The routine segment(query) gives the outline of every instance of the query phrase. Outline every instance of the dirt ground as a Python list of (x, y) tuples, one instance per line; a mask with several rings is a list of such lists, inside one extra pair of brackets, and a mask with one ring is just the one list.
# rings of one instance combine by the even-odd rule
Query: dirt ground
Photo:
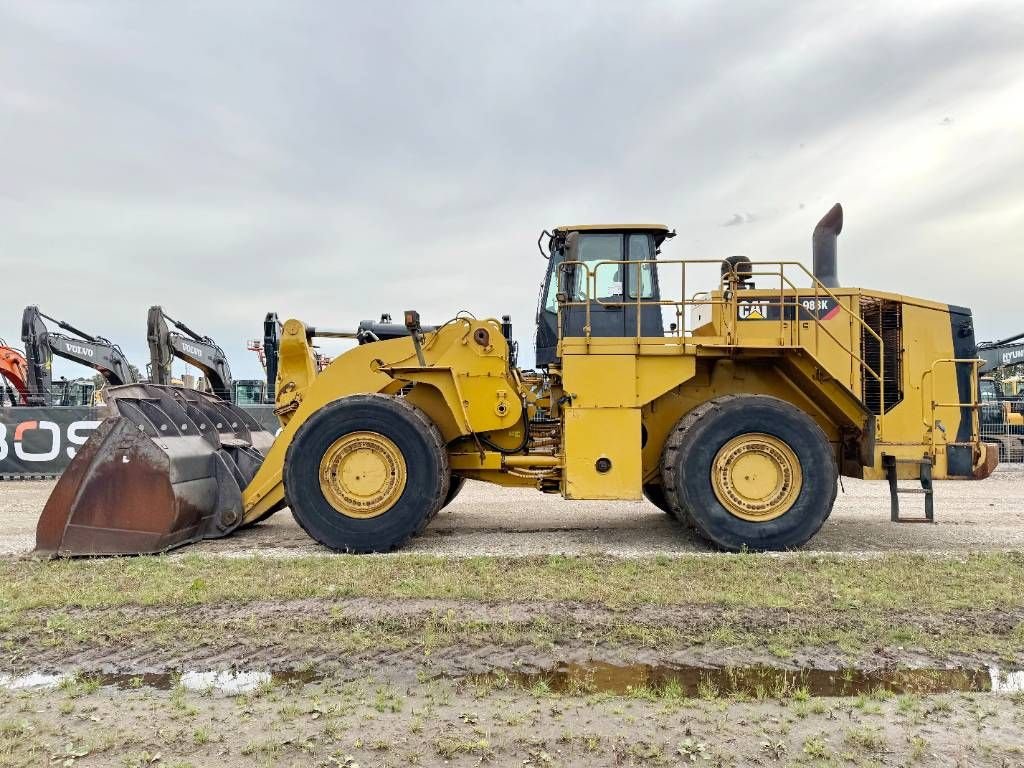
[(799, 690), (755, 701), (726, 700), (709, 691), (703, 698), (681, 698), (670, 693), (639, 690), (628, 696), (557, 695), (536, 684), (532, 689), (482, 689), (438, 680), (397, 684), (379, 676), (263, 685), (243, 695), (230, 696), (216, 690), (152, 689), (141, 680), (118, 688), (74, 680), (56, 689), (0, 693), (0, 764), (15, 766), (288, 766), (657, 766), (664, 765), (737, 766), (811, 765), (832, 766), (1020, 766), (1024, 760), (1024, 706), (1009, 696), (892, 696), (880, 694), (844, 699), (809, 698)]
[[(470, 481), (456, 500), (404, 551), (444, 555), (476, 555), (611, 554), (623, 557), (706, 551), (706, 545), (648, 502), (572, 502), (530, 490), (508, 489)], [(935, 483), (936, 525), (892, 524), (889, 520), (889, 497), (886, 483), (844, 479), (833, 513), (819, 534), (805, 547), (805, 551), (852, 553), (887, 551), (934, 551), (943, 552), (1024, 549), (1024, 465), (1003, 465), (989, 479), (979, 482), (953, 481)], [(291, 555), (327, 553), (304, 533), (286, 510), (255, 528), (238, 532), (228, 539), (201, 543), (188, 551), (237, 555), (250, 553)], [(32, 548), (36, 520), (55, 482), (51, 481), (0, 481), (0, 554), (21, 554)], [(906, 515), (920, 514), (921, 496), (903, 496)]]
[[(0, 482), (0, 651), (0, 766), (347, 766), (905, 766), (1022, 766), (1024, 757), (1024, 592), (1006, 581), (1022, 578), (1018, 552), (1024, 549), (1024, 468), (1006, 467), (986, 482), (937, 484), (937, 525), (890, 524), (886, 485), (845, 480), (831, 519), (803, 553), (772, 557), (714, 555), (650, 503), (577, 502), (472, 483), (405, 552), (377, 558), (301, 556), (328, 554), (305, 536), (287, 512), (225, 540), (190, 547), (173, 557), (41, 563), (18, 557), (32, 548), (35, 522), (53, 482)], [(568, 574), (598, 573), (613, 601), (559, 586), (561, 568)], [(551, 577), (537, 588), (512, 589), (543, 565)], [(260, 584), (245, 595), (218, 588), (233, 579)], [(148, 590), (137, 574), (157, 574), (164, 590)], [(677, 575), (658, 593), (653, 568)], [(930, 584), (914, 581), (924, 561), (931, 563)], [(439, 576), (457, 570), (461, 593)], [(781, 586), (751, 589), (752, 577)], [(823, 575), (796, 579), (797, 566)], [(346, 574), (377, 574), (378, 583)], [(499, 585), (515, 597), (495, 598)], [(294, 575), (282, 585), (281, 568)]]

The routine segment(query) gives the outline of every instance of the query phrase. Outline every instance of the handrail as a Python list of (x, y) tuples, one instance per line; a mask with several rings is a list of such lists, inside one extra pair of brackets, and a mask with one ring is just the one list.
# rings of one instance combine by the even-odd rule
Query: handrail
[[(646, 306), (674, 306), (677, 321), (675, 335), (681, 344), (692, 337), (692, 329), (686, 329), (686, 307), (718, 305), (726, 309), (722, 314), (722, 329), (727, 349), (739, 346), (735, 333), (738, 314), (738, 292), (744, 289), (738, 274), (733, 269), (722, 275), (719, 282), (719, 299), (698, 291), (688, 300), (686, 288), (686, 271), (692, 265), (721, 265), (721, 261), (712, 259), (672, 260), (641, 260), (563, 261), (558, 265), (557, 294), (567, 298), (558, 301), (557, 312), (558, 339), (563, 337), (563, 309), (574, 306), (583, 307), (585, 312), (584, 337), (588, 346), (591, 338), (591, 305), (635, 307), (636, 317), (635, 341), (639, 345), (642, 334), (642, 308)], [(876, 422), (879, 434), (885, 410), (885, 364), (884, 339), (799, 261), (763, 261), (749, 264), (749, 277), (778, 277), (778, 290), (759, 287), (759, 291), (776, 291), (766, 298), (764, 304), (779, 306), (779, 346), (787, 346), (786, 322), (790, 322), (788, 346), (804, 346), (803, 322), (814, 322), (813, 349), (816, 355), (820, 349), (822, 332), (850, 357), (851, 376), (858, 366), (863, 374), (878, 382), (880, 402)], [(823, 299), (831, 299), (848, 318), (852, 329), (858, 326), (862, 335), (865, 331), (878, 343), (879, 362), (877, 371), (854, 349), (852, 338), (849, 347), (824, 325), (819, 315)], [(678, 265), (680, 269), (680, 299), (643, 299), (641, 267), (648, 264), (653, 274), (663, 274), (663, 268)], [(622, 282), (622, 300), (611, 302), (595, 296), (597, 270), (611, 266), (619, 266), (625, 278)], [(576, 278), (574, 286), (566, 286), (563, 276), (571, 269), (585, 269), (586, 297), (575, 298), (580, 281)], [(801, 293), (813, 293), (814, 305), (807, 318), (801, 318)], [(788, 266), (810, 279), (809, 288), (799, 288), (786, 272)], [(787, 319), (786, 308), (793, 306), (793, 316)], [(635, 289), (636, 297), (629, 296), (631, 287)]]
[[(930, 403), (930, 418), (926, 418), (924, 412), (924, 404), (927, 400), (922, 396), (922, 423), (930, 434), (931, 455), (935, 457), (936, 447), (936, 440), (935, 427), (937, 423), (936, 412), (939, 408), (955, 408), (959, 409), (968, 408), (972, 410), (971, 425), (971, 442), (978, 442), (980, 438), (980, 420), (976, 417), (982, 403), (978, 400), (980, 368), (986, 362), (979, 358), (941, 358), (934, 361), (928, 370), (922, 371), (921, 382), (921, 390), (923, 395), (925, 388), (925, 382), (928, 377), (932, 377), (932, 385)], [(971, 364), (970, 392), (971, 400), (967, 402), (940, 402), (935, 400), (934, 383), (935, 367), (944, 364)]]

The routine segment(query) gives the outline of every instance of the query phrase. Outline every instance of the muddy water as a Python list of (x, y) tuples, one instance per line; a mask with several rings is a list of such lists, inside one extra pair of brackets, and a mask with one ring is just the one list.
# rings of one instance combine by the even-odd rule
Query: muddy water
[[(994, 667), (958, 668), (903, 668), (868, 670), (849, 668), (835, 670), (809, 669), (795, 671), (766, 666), (711, 668), (691, 666), (617, 665), (599, 661), (562, 664), (551, 670), (532, 672), (503, 670), (451, 679), (457, 683), (500, 688), (519, 688), (574, 695), (605, 693), (621, 695), (670, 694), (685, 697), (743, 696), (756, 699), (783, 697), (801, 691), (816, 697), (854, 696), (880, 690), (921, 695), (955, 692), (1012, 692), (1024, 690), (1024, 670), (1004, 670)], [(217, 691), (229, 696), (247, 693), (268, 685), (313, 683), (324, 677), (312, 671), (210, 670), (187, 670), (182, 672), (87, 674), (80, 676), (99, 685), (121, 689), (150, 688), (168, 690), (178, 685), (193, 691)], [(50, 673), (38, 671), (22, 676), (0, 675), (0, 688), (11, 690), (43, 689), (72, 684), (80, 677), (77, 673)]]
[(834, 670), (810, 669), (795, 671), (765, 666), (710, 668), (688, 666), (620, 665), (591, 661), (582, 664), (568, 663), (547, 671), (525, 673), (521, 672), (496, 671), (467, 678), (469, 682), (485, 686), (533, 688), (568, 694), (607, 693), (626, 695), (648, 692), (656, 694), (669, 692), (684, 697), (746, 696), (752, 698), (778, 697), (804, 690), (811, 696), (827, 697), (854, 696), (882, 689), (893, 693), (934, 694), (951, 692), (1024, 691), (1024, 670), (1003, 671), (995, 667), (961, 668), (906, 668), (871, 670), (849, 668)]

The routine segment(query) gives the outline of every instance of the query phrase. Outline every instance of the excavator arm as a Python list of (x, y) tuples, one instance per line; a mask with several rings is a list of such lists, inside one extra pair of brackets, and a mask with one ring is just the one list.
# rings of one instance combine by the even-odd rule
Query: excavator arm
[[(131, 366), (118, 346), (104, 337), (89, 334), (68, 323), (56, 319), (41, 312), (36, 305), (25, 307), (22, 324), (22, 339), (26, 346), (25, 352), (28, 374), (28, 392), (27, 399), (29, 405), (46, 405), (52, 385), (52, 359), (55, 355), (97, 370), (111, 386), (137, 383), (137, 378)], [(74, 336), (52, 332), (46, 324), (47, 319)]]
[(995, 342), (983, 342), (978, 344), (977, 353), (978, 357), (985, 361), (981, 367), (979, 373), (984, 374), (1005, 367), (1024, 363), (1024, 342), (1018, 341), (1024, 338), (1024, 333), (1020, 333)]
[[(152, 306), (149, 310), (147, 324), (147, 339), (150, 351), (150, 378), (153, 384), (171, 385), (171, 367), (174, 357), (181, 359), (201, 370), (209, 383), (211, 389), (216, 396), (226, 401), (232, 401), (232, 376), (225, 352), (208, 336), (204, 336), (166, 314), (160, 306)], [(168, 323), (174, 326), (175, 330), (171, 330)]]

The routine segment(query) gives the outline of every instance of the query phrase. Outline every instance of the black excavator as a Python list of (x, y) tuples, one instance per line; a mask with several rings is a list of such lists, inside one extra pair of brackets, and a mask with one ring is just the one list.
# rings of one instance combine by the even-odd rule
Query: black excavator
[(264, 381), (257, 379), (233, 380), (226, 355), (221, 347), (209, 336), (200, 334), (185, 324), (166, 314), (160, 306), (153, 306), (149, 309), (147, 323), (147, 340), (150, 351), (149, 377), (152, 384), (167, 385), (172, 383), (172, 361), (176, 357), (199, 369), (207, 381), (210, 391), (220, 399), (240, 405), (255, 405), (267, 402), (267, 387)]
[(977, 346), (978, 357), (985, 361), (978, 372), (982, 375), (989, 374), (996, 370), (1024, 363), (1024, 342), (1019, 341), (1024, 338), (1024, 333), (1019, 333), (1012, 336), (993, 342), (980, 342)]
[[(66, 322), (58, 320), (40, 311), (39, 306), (31, 305), (24, 309), (22, 323), (22, 340), (25, 345), (25, 355), (28, 371), (27, 406), (72, 405), (92, 405), (94, 386), (89, 380), (52, 380), (52, 357), (56, 355), (94, 369), (102, 375), (109, 386), (138, 383), (138, 377), (118, 345), (103, 337), (87, 333)], [(45, 321), (53, 323), (70, 335), (51, 331)]]
[(1024, 462), (1024, 394), (1008, 392), (1002, 374), (1024, 363), (1024, 332), (992, 342), (982, 342), (977, 345), (977, 356), (985, 362), (979, 367), (980, 407), (980, 417), (981, 431), (988, 440), (998, 443), (1000, 450), (1000, 462)]

